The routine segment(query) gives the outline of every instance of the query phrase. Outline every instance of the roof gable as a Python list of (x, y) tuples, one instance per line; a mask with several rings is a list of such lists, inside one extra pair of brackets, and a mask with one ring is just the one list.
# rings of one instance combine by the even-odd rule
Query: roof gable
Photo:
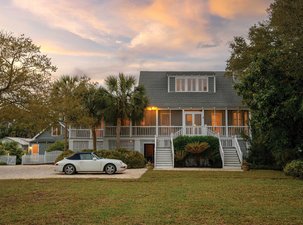
[[(212, 71), (141, 71), (140, 73), (139, 84), (144, 85), (145, 89), (150, 101), (150, 105), (156, 106), (160, 108), (210, 108), (214, 107), (221, 108), (226, 108), (224, 107), (233, 108), (244, 107), (242, 104), (242, 98), (236, 94), (236, 92), (233, 87), (233, 83), (232, 78), (224, 76), (224, 72)], [(169, 92), (169, 85), (172, 86), (174, 85), (168, 83), (171, 76), (211, 76), (215, 77), (215, 82), (210, 85), (215, 85), (214, 91), (210, 92)]]

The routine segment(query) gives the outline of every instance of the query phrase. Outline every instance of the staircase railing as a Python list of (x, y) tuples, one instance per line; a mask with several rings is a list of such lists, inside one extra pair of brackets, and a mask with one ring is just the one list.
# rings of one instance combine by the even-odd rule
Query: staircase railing
[(170, 134), (174, 136), (172, 137), (175, 138), (179, 136), (183, 135), (183, 129), (178, 130), (177, 132), (173, 133)]
[(157, 135), (155, 135), (155, 140), (154, 144), (155, 142), (154, 147), (154, 166), (156, 169), (157, 165)]
[(216, 137), (220, 136), (220, 135), (216, 133), (208, 127), (207, 128), (207, 134), (208, 136), (212, 136)]
[(172, 132), (171, 135), (170, 139), (171, 143), (171, 147), (172, 161), (172, 166), (174, 169), (174, 146), (173, 142), (174, 136)]
[(243, 155), (239, 144), (238, 141), (237, 137), (235, 135), (233, 138), (233, 145), (236, 149), (241, 165), (243, 160)]
[(217, 137), (219, 141), (219, 148), (222, 164), (222, 168), (224, 168), (224, 154), (223, 147), (221, 141), (220, 135), (217, 136)]
[(218, 132), (218, 134), (214, 132), (208, 128), (207, 130), (207, 134), (210, 136), (217, 137), (219, 141), (219, 150), (221, 158), (222, 164), (222, 168), (224, 168), (224, 154), (223, 147), (221, 141), (220, 135)]

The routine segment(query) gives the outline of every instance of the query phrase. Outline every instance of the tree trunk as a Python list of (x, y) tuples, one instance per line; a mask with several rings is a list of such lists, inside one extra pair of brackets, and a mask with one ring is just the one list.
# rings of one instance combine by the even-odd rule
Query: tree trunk
[(64, 123), (65, 126), (64, 131), (64, 151), (67, 151), (68, 149), (68, 125), (65, 121), (65, 125)]
[(97, 142), (96, 137), (96, 129), (94, 124), (91, 128), (92, 135), (93, 141), (93, 150), (96, 151), (97, 150), (96, 143)]
[(120, 138), (121, 124), (121, 118), (117, 118), (116, 133), (116, 149), (119, 149), (121, 147)]

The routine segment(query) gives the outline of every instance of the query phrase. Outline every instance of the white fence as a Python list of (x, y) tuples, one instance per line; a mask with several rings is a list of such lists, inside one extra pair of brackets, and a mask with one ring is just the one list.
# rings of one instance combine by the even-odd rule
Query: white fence
[(2, 155), (0, 157), (0, 162), (4, 163), (8, 165), (16, 165), (16, 156)]
[(41, 164), (54, 163), (56, 158), (63, 152), (61, 151), (54, 151), (50, 152), (45, 152), (45, 154), (43, 155), (36, 154), (30, 155), (23, 155), (22, 158), (22, 164)]

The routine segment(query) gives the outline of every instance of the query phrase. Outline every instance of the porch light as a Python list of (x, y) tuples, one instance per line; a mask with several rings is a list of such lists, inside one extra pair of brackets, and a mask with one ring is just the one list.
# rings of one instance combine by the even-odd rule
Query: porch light
[(146, 108), (148, 109), (146, 110), (152, 111), (153, 110), (157, 110), (159, 108), (155, 106), (151, 106)]

